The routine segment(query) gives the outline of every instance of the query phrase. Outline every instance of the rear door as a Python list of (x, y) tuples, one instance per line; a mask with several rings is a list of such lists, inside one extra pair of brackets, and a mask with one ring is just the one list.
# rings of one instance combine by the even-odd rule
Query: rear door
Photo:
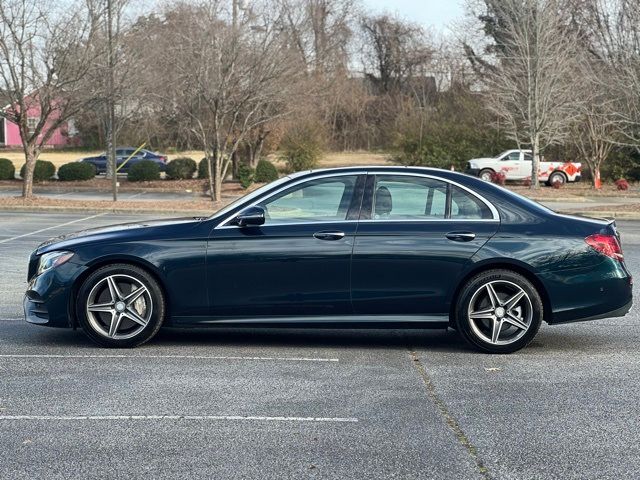
[(497, 211), (485, 201), (463, 187), (431, 176), (386, 174), (368, 175), (358, 229), (355, 240), (352, 264), (352, 298), (355, 314), (372, 314), (439, 315), (448, 313), (450, 297), (462, 272), (474, 254), (497, 230), (499, 223)]

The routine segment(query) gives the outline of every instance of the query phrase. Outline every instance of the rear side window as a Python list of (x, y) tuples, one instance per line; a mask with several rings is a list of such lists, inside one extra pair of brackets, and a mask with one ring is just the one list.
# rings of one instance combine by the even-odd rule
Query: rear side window
[(441, 220), (445, 219), (464, 220), (488, 220), (493, 219), (493, 213), (489, 206), (472, 193), (460, 187), (438, 179), (419, 176), (399, 175), (375, 175), (375, 182), (371, 182), (368, 188), (370, 215), (368, 208), (363, 207), (362, 219), (369, 219), (377, 221), (418, 220)]
[(376, 178), (373, 196), (372, 219), (377, 220), (403, 220), (444, 219), (446, 214), (447, 184), (442, 181), (422, 177), (400, 176), (387, 176), (381, 175)]
[(451, 211), (450, 215), (452, 219), (492, 219), (493, 217), (492, 213), (487, 205), (476, 197), (465, 190), (455, 185), (451, 185)]

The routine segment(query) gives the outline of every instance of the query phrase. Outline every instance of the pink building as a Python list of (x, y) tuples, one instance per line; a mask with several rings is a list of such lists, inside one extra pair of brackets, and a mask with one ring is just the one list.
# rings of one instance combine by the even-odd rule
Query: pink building
[[(78, 133), (73, 120), (74, 119), (70, 119), (55, 130), (44, 146), (53, 147), (77, 146), (79, 143)], [(0, 118), (0, 146), (11, 148), (22, 146), (19, 129), (18, 125), (4, 118)], [(35, 128), (40, 119), (40, 109), (37, 104), (29, 108), (27, 121), (30, 128)], [(56, 120), (55, 113), (50, 116), (44, 130), (47, 130), (47, 126)], [(5, 110), (11, 107), (6, 106)]]

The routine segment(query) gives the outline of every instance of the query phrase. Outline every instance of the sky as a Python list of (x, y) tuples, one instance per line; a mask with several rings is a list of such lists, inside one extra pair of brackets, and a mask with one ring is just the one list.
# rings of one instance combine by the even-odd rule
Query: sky
[(434, 32), (441, 32), (445, 31), (448, 24), (455, 19), (463, 16), (463, 12), (464, 0), (364, 0), (364, 5), (378, 12), (383, 12), (396, 13), (402, 17), (432, 28)]

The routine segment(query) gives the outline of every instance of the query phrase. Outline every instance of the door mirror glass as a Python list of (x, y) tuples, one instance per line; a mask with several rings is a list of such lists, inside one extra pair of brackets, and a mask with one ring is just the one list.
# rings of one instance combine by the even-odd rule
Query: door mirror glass
[(265, 211), (262, 207), (258, 206), (251, 206), (241, 211), (236, 218), (235, 223), (240, 227), (253, 226), (257, 226), (265, 224)]

